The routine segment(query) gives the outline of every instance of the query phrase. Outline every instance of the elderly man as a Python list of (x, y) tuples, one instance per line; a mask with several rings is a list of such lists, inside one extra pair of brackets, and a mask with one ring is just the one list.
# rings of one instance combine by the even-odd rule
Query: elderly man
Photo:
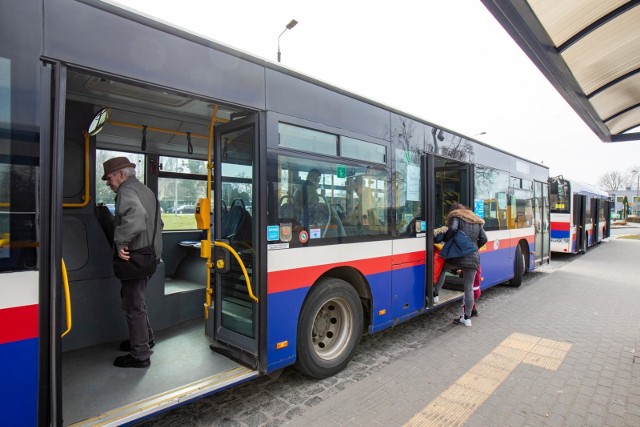
[[(126, 261), (130, 259), (129, 251), (149, 246), (153, 243), (157, 261), (160, 260), (162, 249), (162, 223), (158, 210), (158, 203), (154, 193), (135, 177), (135, 164), (125, 157), (115, 157), (103, 163), (104, 173), (102, 179), (116, 193), (115, 216), (114, 247), (117, 256)], [(145, 293), (150, 277), (145, 277), (140, 279), (122, 280), (121, 296), (129, 331), (129, 339), (120, 343), (120, 350), (129, 352), (129, 354), (117, 357), (114, 362), (115, 367), (147, 368), (150, 364), (151, 348), (155, 345), (153, 332), (149, 323), (145, 302)], [(154, 229), (156, 234), (154, 239)]]

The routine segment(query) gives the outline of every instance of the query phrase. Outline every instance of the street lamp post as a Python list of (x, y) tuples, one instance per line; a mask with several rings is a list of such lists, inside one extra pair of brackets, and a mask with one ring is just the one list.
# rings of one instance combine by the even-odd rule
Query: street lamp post
[(278, 37), (278, 42), (277, 61), (281, 62), (280, 40), (280, 38), (286, 31), (291, 29), (296, 26), (298, 22), (294, 19), (292, 19), (286, 26), (286, 27)]

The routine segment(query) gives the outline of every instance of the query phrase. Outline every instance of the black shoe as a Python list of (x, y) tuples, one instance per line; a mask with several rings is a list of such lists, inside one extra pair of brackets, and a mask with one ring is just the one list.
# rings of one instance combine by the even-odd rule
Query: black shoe
[[(130, 340), (124, 340), (126, 341), (122, 341), (119, 346), (120, 351), (129, 352), (131, 351), (131, 347)], [(149, 347), (150, 349), (154, 347), (155, 345), (155, 341), (153, 340), (152, 339), (149, 343)]]
[(471, 317), (476, 317), (478, 316), (478, 312), (477, 309), (473, 308), (475, 309), (472, 309)]
[(142, 360), (136, 359), (130, 355), (120, 356), (115, 359), (113, 364), (117, 367), (130, 368), (145, 368), (150, 366), (151, 362), (149, 358)]

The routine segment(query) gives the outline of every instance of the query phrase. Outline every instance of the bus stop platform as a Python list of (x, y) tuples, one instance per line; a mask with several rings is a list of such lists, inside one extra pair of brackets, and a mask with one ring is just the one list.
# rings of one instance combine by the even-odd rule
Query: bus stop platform
[(309, 408), (289, 421), (287, 425), (324, 426), (640, 426), (640, 361), (637, 352), (640, 347), (640, 240), (613, 238), (587, 250), (587, 254), (574, 256), (552, 255), (552, 263), (529, 274), (522, 287), (501, 297), (478, 301), (480, 316), (472, 318), (473, 326), (454, 325), (426, 344), (391, 361), (379, 370)]

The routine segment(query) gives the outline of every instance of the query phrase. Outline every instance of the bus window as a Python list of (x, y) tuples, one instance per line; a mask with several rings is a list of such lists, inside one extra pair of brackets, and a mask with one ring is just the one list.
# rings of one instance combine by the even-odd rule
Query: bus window
[(513, 188), (511, 190), (511, 198), (509, 218), (509, 228), (514, 229), (529, 227), (533, 225), (533, 192), (528, 190)]
[(395, 158), (395, 169), (393, 177), (395, 192), (395, 235), (399, 237), (408, 237), (421, 230), (411, 230), (412, 224), (415, 224), (416, 220), (424, 220), (421, 208), (422, 204), (421, 177), (420, 158), (414, 153), (399, 149), (397, 148)]
[(509, 173), (492, 168), (478, 165), (475, 170), (475, 198), (477, 202), (482, 201), (484, 205), (483, 213), (484, 225), (485, 230), (498, 230), (507, 229), (507, 191), (509, 183)]
[(160, 203), (164, 225), (164, 230), (192, 230), (197, 228), (194, 213), (197, 199), (207, 197), (206, 162), (201, 160), (159, 156), (160, 169), (158, 179), (158, 199)]
[(335, 237), (387, 235), (387, 174), (383, 171), (357, 166), (345, 166), (335, 163), (296, 158), (288, 156), (278, 156), (277, 165), (277, 176), (273, 178), (271, 193), (274, 200), (269, 206), (277, 205), (269, 211), (269, 222), (273, 224), (291, 223), (294, 232), (304, 229), (308, 230), (310, 240)]
[(136, 178), (143, 183), (145, 182), (145, 156), (142, 154), (97, 149), (96, 152), (96, 204), (103, 203), (109, 207), (112, 211), (115, 201), (115, 194), (102, 178), (103, 172), (103, 163), (109, 159), (122, 156), (127, 158), (136, 165)]
[(570, 213), (570, 198), (569, 185), (566, 181), (559, 179), (550, 180), (549, 198), (551, 212), (556, 213)]

